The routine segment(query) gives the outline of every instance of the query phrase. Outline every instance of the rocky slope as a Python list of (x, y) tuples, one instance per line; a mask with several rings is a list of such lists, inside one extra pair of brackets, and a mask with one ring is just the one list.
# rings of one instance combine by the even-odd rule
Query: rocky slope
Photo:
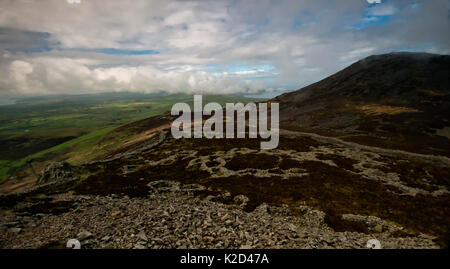
[[(270, 151), (259, 150), (259, 141), (246, 139), (226, 142), (217, 140), (174, 140), (164, 131), (157, 133), (145, 143), (141, 141), (132, 147), (124, 147), (122, 152), (115, 151), (109, 158), (74, 167), (65, 164), (51, 165), (42, 176), (45, 183), (22, 193), (0, 197), (1, 212), (0, 237), (4, 248), (61, 248), (70, 238), (78, 238), (86, 248), (331, 248), (364, 248), (368, 239), (377, 238), (385, 248), (432, 248), (445, 246), (448, 239), (449, 194), (447, 188), (448, 184), (438, 179), (449, 176), (444, 170), (450, 166), (449, 158), (424, 155), (364, 146), (332, 138), (283, 130), (280, 148)], [(412, 168), (418, 179), (411, 175)], [(150, 141), (156, 142), (152, 147)]]
[[(236, 198), (236, 205), (227, 205), (211, 201), (213, 196), (201, 200), (194, 196), (192, 192), (205, 189), (198, 185), (183, 185), (169, 181), (156, 181), (151, 184), (152, 190), (146, 198), (132, 198), (116, 195), (101, 196), (77, 195), (68, 194), (55, 196), (56, 203), (71, 203), (72, 208), (65, 213), (51, 212), (32, 214), (8, 215), (4, 216), (2, 226), (5, 231), (0, 233), (4, 241), (1, 247), (8, 248), (65, 248), (68, 239), (77, 238), (81, 243), (82, 248), (130, 248), (139, 249), (150, 248), (154, 249), (169, 248), (233, 248), (237, 249), (264, 248), (366, 248), (367, 241), (373, 238), (373, 235), (351, 232), (336, 232), (324, 223), (325, 213), (304, 206), (300, 208), (302, 216), (296, 216), (286, 207), (276, 207), (263, 204), (250, 213), (242, 210), (245, 199)], [(384, 248), (438, 248), (430, 236), (395, 237), (391, 234), (402, 229), (400, 227), (387, 223), (377, 218), (355, 220), (368, 225), (378, 232), (376, 236), (382, 243)]]

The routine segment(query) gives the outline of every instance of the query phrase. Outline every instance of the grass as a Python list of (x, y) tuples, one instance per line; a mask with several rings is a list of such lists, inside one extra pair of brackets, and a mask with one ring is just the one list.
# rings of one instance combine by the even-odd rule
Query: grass
[(99, 130), (94, 131), (82, 136), (66, 142), (58, 145), (46, 150), (40, 152), (29, 157), (32, 158), (38, 158), (50, 153), (59, 152), (63, 151), (67, 149), (72, 149), (73, 154), (78, 151), (85, 150), (95, 145), (98, 140), (105, 135), (117, 127), (113, 126), (111, 127), (106, 127)]
[[(93, 158), (104, 151), (104, 147), (117, 145), (122, 140), (130, 135), (125, 129), (108, 137), (108, 145), (97, 145), (99, 141), (114, 129), (121, 126), (169, 111), (174, 103), (183, 102), (193, 105), (193, 96), (187, 95), (157, 95), (134, 93), (106, 93), (104, 94), (64, 96), (36, 97), (24, 99), (13, 105), (0, 106), (0, 155), (4, 159), (0, 163), (0, 179), (4, 179), (10, 176), (16, 176), (27, 167), (27, 162), (31, 160), (38, 161), (66, 159), (74, 163), (81, 163)], [(258, 99), (229, 95), (219, 95), (215, 96), (204, 96), (203, 102), (217, 102), (223, 105), (229, 102), (242, 102), (246, 103)]]
[(24, 158), (18, 160), (10, 161), (4, 160), (0, 162), (0, 178), (4, 178), (18, 171), (22, 168), (26, 167), (27, 162), (33, 160), (37, 160), (53, 153), (59, 153), (65, 151), (69, 151), (73, 154), (76, 154), (93, 146), (97, 143), (99, 139), (112, 130), (117, 127), (107, 127), (96, 131), (91, 132), (87, 134), (66, 142), (53, 147), (28, 156)]
[(8, 177), (8, 172), (9, 168), (6, 165), (10, 162), (6, 160), (0, 160), (0, 180), (6, 179), (7, 175)]

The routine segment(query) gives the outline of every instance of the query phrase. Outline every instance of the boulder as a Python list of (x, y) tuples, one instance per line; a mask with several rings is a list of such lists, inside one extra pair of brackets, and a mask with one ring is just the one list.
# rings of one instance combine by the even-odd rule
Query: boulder
[(39, 185), (47, 184), (48, 183), (61, 181), (71, 179), (73, 178), (73, 170), (71, 165), (67, 162), (56, 162), (47, 166), (43, 172), (39, 177), (37, 183)]

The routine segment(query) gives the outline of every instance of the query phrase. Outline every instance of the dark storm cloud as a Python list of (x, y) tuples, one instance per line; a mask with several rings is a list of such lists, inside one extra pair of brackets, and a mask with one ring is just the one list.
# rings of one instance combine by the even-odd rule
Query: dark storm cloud
[(55, 46), (58, 43), (50, 41), (51, 34), (46, 32), (41, 32), (29, 31), (11, 28), (4, 27), (0, 27), (0, 49), (6, 50), (13, 53), (19, 52), (30, 53), (49, 51)]

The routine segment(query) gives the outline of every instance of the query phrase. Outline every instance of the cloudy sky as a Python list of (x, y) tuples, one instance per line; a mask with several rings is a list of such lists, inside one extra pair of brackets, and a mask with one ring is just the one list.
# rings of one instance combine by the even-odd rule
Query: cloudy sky
[(79, 0), (0, 0), (0, 95), (25, 95), (114, 91), (166, 92), (173, 93), (263, 93), (271, 95), (300, 88), (321, 79), (366, 56), (394, 51), (421, 51), (450, 54), (450, 0), (359, 0), (337, 1), (323, 0), (266, 1), (262, 0), (222, 1)]

